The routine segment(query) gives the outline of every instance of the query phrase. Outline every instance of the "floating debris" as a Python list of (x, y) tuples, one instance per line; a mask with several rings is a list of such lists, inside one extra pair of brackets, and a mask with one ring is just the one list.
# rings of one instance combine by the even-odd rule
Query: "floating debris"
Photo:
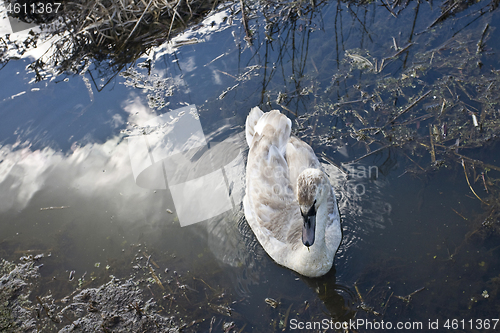
[(52, 207), (53, 206), (49, 207), (40, 208), (40, 211), (53, 210), (60, 210), (68, 208), (70, 208), (70, 206), (66, 206)]
[(475, 127), (479, 127), (479, 124), (477, 120), (477, 116), (473, 113), (471, 114), (473, 122), (473, 123)]
[(265, 298), (265, 303), (269, 305), (273, 308), (277, 308), (280, 304), (280, 302), (275, 300), (271, 298)]
[(354, 62), (355, 63), (359, 65), (363, 68), (364, 67), (368, 67), (366, 68), (372, 69), (374, 68), (373, 64), (365, 57), (362, 56), (358, 54), (352, 53), (346, 53), (346, 57), (347, 56), (353, 60)]

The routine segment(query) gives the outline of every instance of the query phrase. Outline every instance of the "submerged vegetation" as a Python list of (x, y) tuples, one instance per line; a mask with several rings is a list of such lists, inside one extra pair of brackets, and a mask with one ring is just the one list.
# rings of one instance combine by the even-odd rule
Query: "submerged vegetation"
[[(500, 235), (500, 205), (500, 168), (494, 159), (483, 160), (472, 157), (478, 149), (494, 148), (500, 136), (500, 70), (495, 68), (494, 55), (490, 46), (483, 50), (484, 44), (488, 45), (490, 35), (487, 22), (483, 30), (474, 35), (459, 33), (443, 43), (424, 52), (415, 54), (412, 63), (393, 75), (387, 75), (384, 66), (394, 59), (408, 56), (401, 52), (409, 46), (400, 47), (394, 43), (395, 55), (381, 60), (358, 49), (346, 52), (347, 56), (341, 62), (339, 70), (315, 106), (315, 115), (320, 117), (331, 116), (330, 122), (325, 121), (315, 128), (318, 141), (347, 138), (353, 139), (366, 150), (366, 155), (356, 158), (356, 161), (385, 149), (399, 148), (411, 164), (405, 172), (419, 176), (441, 168), (453, 167), (464, 170), (464, 176), (473, 196), (480, 200), (489, 213), (483, 224), (492, 228)], [(305, 116), (299, 122), (305, 122), (309, 116)], [(339, 124), (332, 127), (332, 123)]]
[[(175, 332), (197, 332), (201, 328), (213, 331), (235, 332), (239, 324), (234, 323), (240, 317), (232, 308), (237, 303), (232, 300), (232, 295), (216, 285), (212, 286), (204, 280), (164, 267), (167, 263), (175, 264), (175, 256), (164, 255), (155, 262), (155, 257), (146, 247), (139, 244), (130, 246), (123, 259), (129, 263), (113, 261), (105, 267), (96, 264), (95, 271), (78, 275), (73, 271), (63, 276), (64, 272), (50, 271), (58, 259), (41, 254), (22, 256), (17, 264), (3, 260), (0, 264), (0, 331), (5, 332)], [(52, 291), (45, 289), (49, 286), (54, 287)], [(133, 271), (133, 275), (127, 276), (129, 271)], [(57, 281), (59, 288), (53, 286)]]

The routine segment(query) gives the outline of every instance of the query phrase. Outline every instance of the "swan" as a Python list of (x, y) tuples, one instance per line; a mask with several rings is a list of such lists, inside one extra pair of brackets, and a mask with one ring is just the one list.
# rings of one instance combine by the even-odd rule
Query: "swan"
[(246, 220), (262, 247), (275, 262), (307, 277), (317, 277), (325, 274), (331, 269), (334, 256), (341, 242), (342, 236), (340, 221), (340, 216), (334, 191), (315, 154), (311, 147), (301, 140), (291, 135), (291, 120), (277, 110), (265, 113), (257, 107), (253, 107), (247, 117), (245, 133), (249, 149), (246, 171), (246, 191), (243, 203)]

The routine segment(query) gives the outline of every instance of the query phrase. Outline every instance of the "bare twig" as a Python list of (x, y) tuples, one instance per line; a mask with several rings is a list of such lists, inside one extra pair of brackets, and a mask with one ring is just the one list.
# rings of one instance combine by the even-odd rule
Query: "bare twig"
[(426, 30), (427, 30), (433, 27), (438, 23), (446, 16), (452, 11), (458, 7), (461, 2), (459, 1), (457, 1), (457, 2), (451, 5), (435, 20), (431, 24)]
[(330, 164), (334, 166), (342, 172), (342, 173), (347, 174), (347, 173), (343, 168), (338, 165), (327, 156), (326, 155), (323, 151), (322, 153), (322, 158), (324, 159)]
[(142, 20), (144, 16), (147, 12), (153, 0), (150, 0), (147, 6), (144, 10), (142, 14), (137, 21), (134, 27), (128, 36), (123, 43), (123, 44), (127, 44), (126, 43), (135, 31), (139, 24)]
[(390, 12), (393, 17), (397, 18), (397, 16), (389, 6), (382, 0), (381, 1), (382, 3), (385, 8)]
[(483, 49), (484, 45), (484, 38), (487, 31), (489, 27), (489, 24), (487, 23), (484, 28), (480, 39), (477, 44), (477, 54), (481, 53)]
[(434, 145), (433, 138), (432, 124), (430, 124), (429, 127), (429, 132), (431, 152), (431, 160), (433, 164), (436, 160), (435, 151)]
[(482, 200), (476, 193), (472, 187), (469, 181), (467, 173), (465, 166), (465, 163), (463, 159), (462, 160), (462, 164), (464, 171), (466, 179), (467, 182), (473, 194), (483, 203), (487, 205), (489, 205), (489, 204)]
[(358, 158), (347, 163), (341, 163), (344, 164), (348, 164), (357, 162), (362, 159), (376, 153), (389, 147), (391, 146), (389, 145), (387, 145), (375, 150), (368, 153)]
[(404, 301), (404, 302), (408, 304), (411, 300), (412, 296), (421, 291), (425, 289), (425, 287), (423, 287), (416, 290), (408, 295), (403, 297), (404, 296), (395, 296), (395, 297), (400, 299)]
[(242, 0), (240, 0), (240, 3), (242, 15), (242, 21), (246, 36), (245, 39), (250, 46), (252, 43), (252, 37), (250, 31), (248, 27), (248, 22), (245, 10), (244, 1)]
[(417, 99), (410, 105), (390, 120), (384, 125), (376, 132), (373, 134), (378, 134), (381, 130), (391, 123), (392, 123), (401, 116), (407, 112), (412, 108), (419, 102), (426, 97), (431, 93), (431, 90), (429, 90)]
[(454, 212), (465, 220), (467, 220), (467, 218), (465, 217), (457, 211), (455, 209), (451, 208)]

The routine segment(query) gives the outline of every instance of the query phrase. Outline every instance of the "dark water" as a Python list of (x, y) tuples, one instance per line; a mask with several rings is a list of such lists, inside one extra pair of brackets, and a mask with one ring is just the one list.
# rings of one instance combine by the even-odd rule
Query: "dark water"
[[(281, 18), (263, 16), (273, 12), (265, 8), (250, 17), (254, 43), (247, 44), (239, 14), (230, 19), (236, 4), (208, 18), (203, 24), (176, 37), (176, 42), (197, 40), (187, 45), (164, 44), (150, 52), (106, 84), (109, 73), (100, 77), (94, 64), (83, 75), (48, 75), (44, 81), (35, 82), (35, 74), (27, 68), (34, 57), (11, 60), (0, 72), (0, 256), (14, 262), (22, 255), (45, 253), (40, 294), (51, 292), (56, 299), (69, 295), (78, 284), (78, 277), (104, 284), (110, 275), (125, 279), (144, 267), (148, 256), (161, 282), (172, 286), (161, 290), (155, 280), (148, 281), (152, 297), (160, 303), (165, 314), (177, 315), (186, 322), (205, 319), (188, 329), (208, 332), (212, 317), (217, 331), (223, 331), (223, 323), (234, 321), (236, 332), (292, 331), (298, 322), (363, 320), (390, 323), (423, 324), (421, 331), (430, 331), (429, 324), (437, 321), (442, 332), (447, 319), (458, 319), (461, 331), (477, 331), (479, 320), (498, 318), (499, 295), (498, 234), (479, 229), (487, 215), (485, 207), (471, 191), (459, 162), (421, 173), (408, 172), (431, 164), (430, 156), (409, 148), (390, 147), (356, 161), (368, 152), (366, 145), (344, 134), (351, 124), (346, 117), (325, 114), (321, 109), (338, 102), (362, 98), (367, 78), (363, 70), (345, 72), (347, 53), (356, 50), (367, 59), (381, 61), (409, 43), (415, 43), (407, 52), (390, 62), (369, 85), (374, 86), (383, 78), (398, 76), (420, 60), (417, 55), (434, 49), (437, 56), (447, 57), (441, 46), (451, 39), (476, 42), (488, 22), (487, 55), (482, 58), (483, 64), (476, 77), (498, 69), (498, 10), (487, 11), (487, 2), (480, 2), (429, 28), (440, 15), (440, 3), (411, 3), (394, 17), (381, 1), (361, 6), (327, 1), (304, 13), (280, 11)], [(256, 243), (246, 225), (240, 208), (246, 147), (241, 136), (249, 109), (257, 105), (266, 110), (279, 107), (293, 120), (297, 135), (312, 145), (334, 182), (343, 219), (344, 240), (335, 258), (335, 269), (320, 279), (307, 279), (275, 264)], [(196, 105), (196, 115), (186, 128), (194, 134), (200, 125), (204, 139), (186, 144), (185, 150), (202, 159), (210, 153), (212, 162), (183, 167), (185, 160), (179, 156), (164, 165), (180, 164), (171, 174), (160, 166), (147, 180), (134, 169), (134, 162), (155, 164), (131, 147), (133, 138), (160, 131), (160, 114), (168, 118), (185, 105)], [(219, 171), (222, 165), (229, 190), (201, 187), (201, 199), (172, 186)], [(486, 145), (462, 153), (495, 166), (499, 164), (497, 138)], [(454, 74), (458, 69), (443, 67), (421, 78), (428, 84)], [(203, 207), (203, 200), (215, 199), (219, 192), (230, 196), (220, 214), (211, 202)], [(473, 186), (479, 197), (488, 196), (477, 176)], [(347, 330), (361, 332), (378, 329), (364, 324)], [(205, 216), (201, 222), (182, 227), (193, 216)], [(375, 111), (356, 109), (364, 117), (377, 118)], [(345, 164), (347, 172), (341, 172), (327, 160)], [(281, 302), (275, 309), (265, 302), (266, 297)], [(310, 331), (325, 331), (326, 327), (316, 327)], [(179, 290), (179, 281), (190, 287)], [(68, 281), (72, 270), (77, 279)], [(416, 132), (428, 131), (424, 124)], [(425, 105), (432, 108), (431, 98)]]

